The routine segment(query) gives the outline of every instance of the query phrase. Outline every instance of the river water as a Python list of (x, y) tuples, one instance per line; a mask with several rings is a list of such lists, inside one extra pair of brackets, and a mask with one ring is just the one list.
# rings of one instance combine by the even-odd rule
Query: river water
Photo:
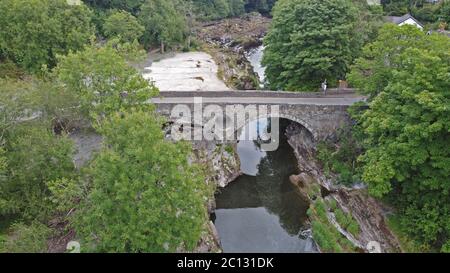
[(264, 49), (264, 45), (263, 47), (262, 45), (258, 47), (250, 50), (250, 51), (246, 53), (246, 56), (248, 60), (251, 64), (253, 68), (254, 72), (256, 72), (259, 78), (260, 84), (260, 88), (264, 88), (265, 76), (265, 67), (262, 66), (262, 61)]
[[(224, 252), (255, 252), (259, 253), (270, 252), (311, 252), (315, 251), (313, 240), (307, 236), (303, 236), (306, 225), (308, 204), (301, 198), (295, 187), (289, 180), (289, 176), (298, 173), (295, 155), (285, 136), (280, 134), (280, 146), (276, 151), (270, 152), (262, 151), (257, 141), (240, 141), (238, 145), (238, 152), (241, 162), (241, 170), (244, 174), (216, 195), (217, 208), (213, 219), (219, 234)], [(259, 127), (256, 121), (249, 124), (249, 129), (256, 132), (258, 128), (263, 129), (268, 123), (264, 120), (260, 120)], [(290, 121), (280, 120), (280, 132), (283, 132)]]

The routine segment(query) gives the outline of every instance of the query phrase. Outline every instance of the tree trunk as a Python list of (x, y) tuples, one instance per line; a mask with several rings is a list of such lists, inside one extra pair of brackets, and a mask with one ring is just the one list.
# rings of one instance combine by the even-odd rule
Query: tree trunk
[(161, 41), (160, 50), (163, 55), (165, 52), (165, 46), (163, 41)]

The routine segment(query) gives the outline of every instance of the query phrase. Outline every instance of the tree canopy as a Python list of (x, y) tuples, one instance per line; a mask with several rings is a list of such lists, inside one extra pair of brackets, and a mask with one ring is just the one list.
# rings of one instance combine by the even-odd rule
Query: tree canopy
[(94, 29), (91, 23), (91, 11), (84, 5), (68, 5), (67, 0), (2, 0), (0, 3), (0, 32), (0, 56), (12, 60), (26, 70), (33, 72), (39, 71), (42, 65), (46, 65), (52, 68), (56, 63), (56, 56), (59, 54), (66, 54), (71, 50), (75, 51), (81, 49), (89, 40), (94, 33)]
[(192, 250), (197, 244), (207, 216), (205, 204), (205, 182), (200, 169), (189, 161), (191, 147), (186, 143), (172, 143), (164, 139), (161, 119), (151, 112), (131, 111), (114, 114), (100, 126), (99, 130), (105, 138), (105, 146), (89, 168), (92, 189), (84, 206), (78, 214), (77, 229), (86, 246), (92, 246), (92, 250), (102, 252), (168, 252), (183, 249)]
[(146, 28), (142, 40), (143, 44), (148, 48), (152, 45), (160, 45), (163, 53), (165, 47), (180, 43), (184, 40), (186, 32), (186, 20), (185, 15), (180, 12), (175, 5), (177, 0), (147, 0), (141, 7), (138, 18), (141, 24)]
[(59, 82), (79, 98), (81, 108), (85, 115), (98, 120), (117, 110), (140, 106), (145, 108), (150, 106), (146, 102), (153, 96), (157, 94), (158, 90), (140, 75), (136, 69), (132, 67), (127, 63), (125, 58), (118, 49), (110, 45), (99, 47), (92, 45), (84, 50), (76, 53), (70, 53), (66, 56), (61, 57), (58, 66), (55, 68), (54, 73)]
[(145, 28), (141, 25), (139, 23), (136, 17), (129, 13), (125, 11), (115, 11), (106, 18), (103, 28), (104, 33), (107, 38), (119, 38), (123, 42), (131, 42), (136, 41), (143, 35)]
[(322, 1), (306, 0), (279, 0), (275, 6), (273, 13), (274, 18), (270, 29), (264, 41), (265, 49), (263, 63), (266, 67), (266, 74), (269, 86), (273, 90), (298, 90), (305, 91), (318, 88), (321, 82), (327, 79), (330, 83), (338, 79), (343, 79), (353, 58), (355, 31), (357, 16), (357, 10), (350, 0), (326, 0)]
[(450, 234), (450, 152), (448, 148), (450, 144), (450, 50), (450, 40), (446, 36), (435, 34), (428, 36), (411, 26), (400, 27), (388, 25), (381, 30), (379, 38), (365, 48), (363, 57), (359, 59), (352, 71), (356, 86), (372, 96), (368, 110), (353, 115), (358, 122), (357, 127), (365, 152), (358, 158), (362, 163), (362, 179), (368, 184), (370, 193), (376, 197), (389, 196), (400, 210), (403, 225), (408, 232), (425, 244), (439, 248), (449, 244)]

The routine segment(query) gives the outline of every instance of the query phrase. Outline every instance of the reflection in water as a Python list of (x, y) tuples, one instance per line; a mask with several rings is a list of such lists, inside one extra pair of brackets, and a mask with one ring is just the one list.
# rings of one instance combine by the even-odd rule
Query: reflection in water
[[(296, 160), (292, 149), (287, 142), (283, 133), (280, 137), (280, 146), (278, 150), (273, 152), (267, 152), (261, 151), (256, 143), (251, 141), (241, 141), (238, 145), (238, 149), (243, 171), (245, 174), (229, 185), (216, 196), (217, 208), (215, 215), (215, 223), (220, 236), (224, 252), (300, 252), (313, 251), (312, 241), (298, 236), (304, 227), (308, 205), (301, 198), (289, 180), (290, 175), (297, 173)], [(284, 132), (287, 122), (281, 120), (280, 125), (280, 131)], [(250, 127), (255, 131), (257, 127), (255, 121)]]

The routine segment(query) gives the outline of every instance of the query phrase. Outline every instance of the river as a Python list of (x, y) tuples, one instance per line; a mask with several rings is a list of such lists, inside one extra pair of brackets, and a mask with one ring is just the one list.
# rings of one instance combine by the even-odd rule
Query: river
[[(307, 217), (306, 212), (309, 205), (301, 198), (293, 184), (289, 181), (289, 175), (298, 174), (297, 161), (284, 133), (289, 121), (280, 119), (280, 146), (276, 151), (270, 152), (262, 151), (257, 141), (244, 140), (238, 143), (237, 150), (241, 163), (241, 170), (243, 175), (216, 194), (216, 209), (213, 219), (221, 240), (223, 251), (228, 253), (239, 252), (279, 252), (316, 252), (315, 245), (307, 232), (305, 233)], [(265, 79), (264, 68), (261, 64), (264, 48), (261, 46), (250, 51), (246, 55), (260, 79), (261, 84)], [(264, 130), (268, 125), (266, 120), (258, 120), (250, 123), (247, 129), (250, 136), (256, 136), (259, 130)], [(247, 132), (243, 131), (242, 136)]]
[[(295, 155), (284, 134), (289, 121), (280, 120), (280, 145), (277, 151), (269, 152), (263, 152), (256, 141), (243, 140), (238, 143), (237, 148), (243, 175), (216, 194), (216, 210), (212, 218), (218, 231), (222, 246), (224, 252), (315, 252), (315, 244), (305, 230), (306, 226), (308, 204), (302, 200), (296, 189), (289, 180), (289, 176), (298, 173)], [(153, 63), (145, 69), (144, 77), (153, 81), (162, 90), (182, 91), (191, 90), (224, 90), (228, 89), (217, 77), (217, 67), (212, 58), (208, 54), (201, 52), (177, 53), (172, 57)], [(246, 56), (260, 79), (260, 83), (264, 83), (265, 74), (261, 62), (264, 48), (261, 46), (248, 52)], [(267, 120), (259, 120), (249, 124), (250, 135), (257, 136), (257, 129), (264, 130), (267, 125)]]
[[(238, 152), (241, 162), (241, 170), (244, 174), (219, 192), (216, 196), (216, 210), (213, 219), (221, 240), (223, 251), (228, 253), (239, 252), (311, 252), (315, 251), (313, 240), (308, 235), (303, 236), (306, 226), (308, 204), (302, 200), (295, 187), (289, 180), (289, 176), (298, 173), (296, 159), (292, 149), (289, 145), (285, 136), (280, 134), (280, 147), (274, 152), (263, 152), (256, 141), (240, 141), (238, 145)], [(280, 120), (280, 132), (283, 132), (290, 121)], [(250, 130), (256, 131), (257, 121), (249, 125)], [(262, 119), (258, 128), (262, 129), (268, 124)]]

